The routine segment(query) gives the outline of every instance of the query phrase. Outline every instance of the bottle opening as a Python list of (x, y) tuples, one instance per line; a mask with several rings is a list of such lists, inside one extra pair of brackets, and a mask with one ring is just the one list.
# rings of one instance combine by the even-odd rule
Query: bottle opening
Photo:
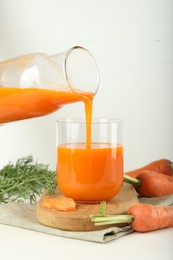
[(67, 53), (65, 58), (64, 67), (65, 74), (69, 88), (75, 93), (80, 92), (88, 92), (96, 94), (98, 90), (99, 86), (99, 72), (98, 67), (94, 58), (90, 52), (86, 49), (82, 47), (78, 46), (73, 46)]

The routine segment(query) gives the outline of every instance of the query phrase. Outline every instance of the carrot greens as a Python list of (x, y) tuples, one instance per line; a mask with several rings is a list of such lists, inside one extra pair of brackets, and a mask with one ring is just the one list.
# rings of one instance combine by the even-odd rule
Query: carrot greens
[(124, 182), (126, 182), (133, 185), (135, 187), (140, 187), (142, 184), (141, 180), (127, 175), (128, 174), (124, 174)]
[(34, 162), (32, 156), (26, 156), (28, 157), (18, 159), (15, 165), (11, 163), (11, 162), (5, 166), (0, 170), (0, 203), (6, 203), (14, 201), (19, 202), (26, 200), (30, 200), (30, 203), (36, 202), (38, 196), (45, 190), (47, 194), (51, 195), (51, 194), (55, 193), (56, 189), (56, 176), (55, 171), (50, 171), (48, 166), (40, 163)]
[(91, 221), (95, 223), (95, 226), (107, 225), (111, 224), (124, 223), (131, 223), (134, 219), (135, 218), (131, 215), (107, 215), (106, 212), (106, 201), (102, 201), (100, 204), (99, 210), (99, 214), (91, 215), (90, 216)]
[(102, 201), (100, 204), (100, 208), (99, 209), (101, 217), (102, 216), (106, 216), (106, 201)]

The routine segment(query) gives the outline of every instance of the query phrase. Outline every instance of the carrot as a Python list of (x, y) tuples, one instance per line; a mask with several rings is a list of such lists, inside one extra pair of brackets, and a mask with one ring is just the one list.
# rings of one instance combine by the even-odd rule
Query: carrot
[(171, 176), (166, 175), (158, 172), (145, 170), (145, 171), (142, 172), (136, 175), (136, 178), (129, 177), (128, 175), (124, 175), (124, 181), (127, 182), (131, 183), (135, 188), (138, 193), (142, 196), (149, 197), (159, 197), (168, 195), (173, 194), (173, 175)]
[(54, 197), (47, 197), (43, 199), (43, 204), (42, 205), (47, 208), (52, 209), (56, 208), (55, 207), (55, 200), (58, 198)]
[(156, 206), (145, 204), (137, 204), (133, 206), (128, 210), (128, 214), (132, 215), (134, 217), (134, 221), (131, 224), (132, 229), (139, 232), (145, 232), (162, 229), (165, 228), (173, 227), (173, 206)]
[(91, 221), (95, 222), (96, 227), (97, 226), (121, 223), (129, 223), (133, 230), (140, 232), (147, 232), (166, 228), (173, 227), (173, 206), (157, 206), (145, 204), (135, 204), (128, 209), (127, 215), (108, 215), (101, 217), (96, 216), (92, 215), (91, 220)]
[(156, 172), (152, 171), (143, 171), (143, 172), (137, 175), (137, 178), (141, 180), (141, 185), (140, 187), (136, 187), (136, 191), (142, 196), (149, 197), (159, 197), (168, 195), (173, 194), (173, 176), (168, 176), (161, 173)]
[(74, 211), (76, 208), (76, 204), (74, 200), (72, 198), (58, 197), (56, 201), (55, 202), (55, 208), (62, 211)]
[(159, 172), (167, 175), (173, 175), (173, 162), (169, 161), (171, 160), (164, 159), (160, 159), (160, 160), (155, 161), (148, 164), (140, 168), (130, 171), (126, 172), (126, 174), (130, 176), (135, 178), (137, 175), (138, 174), (143, 171), (146, 170)]
[(42, 205), (47, 208), (52, 209), (58, 209), (58, 210), (67, 212), (68, 211), (74, 211), (76, 209), (76, 205), (75, 201), (71, 198), (63, 197), (47, 197), (43, 199), (43, 203)]

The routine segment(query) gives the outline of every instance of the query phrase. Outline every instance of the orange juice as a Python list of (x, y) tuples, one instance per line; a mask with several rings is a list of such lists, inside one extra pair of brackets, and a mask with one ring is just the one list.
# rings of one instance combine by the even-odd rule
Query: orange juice
[(86, 103), (92, 100), (93, 96), (93, 93), (78, 93), (78, 94), (71, 92), (42, 89), (34, 88), (10, 88), (0, 86), (0, 123), (4, 123), (35, 117), (46, 115), (55, 111), (62, 107), (63, 105), (75, 102), (84, 101), (84, 103), (86, 99)]
[(65, 196), (73, 198), (77, 201), (92, 202), (96, 202), (104, 200), (109, 200), (120, 191), (123, 181), (123, 150), (121, 145), (115, 145), (107, 143), (91, 143), (89, 148), (87, 148), (85, 143), (78, 143), (76, 144), (69, 144), (59, 145), (57, 149), (58, 156), (57, 161), (57, 180), (60, 190)]

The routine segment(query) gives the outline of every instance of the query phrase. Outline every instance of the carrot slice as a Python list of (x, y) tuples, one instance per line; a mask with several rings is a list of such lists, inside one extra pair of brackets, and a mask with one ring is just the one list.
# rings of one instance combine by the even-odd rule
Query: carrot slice
[(76, 209), (76, 205), (75, 201), (71, 198), (62, 197), (58, 197), (55, 202), (55, 208), (62, 211), (74, 211)]
[(74, 211), (76, 209), (76, 205), (75, 201), (71, 198), (63, 197), (48, 197), (43, 199), (43, 206), (50, 209), (56, 209), (67, 212), (68, 211)]
[(48, 198), (44, 198), (43, 201), (43, 206), (50, 209), (54, 209), (55, 207), (55, 202), (57, 198), (55, 197), (46, 197)]

